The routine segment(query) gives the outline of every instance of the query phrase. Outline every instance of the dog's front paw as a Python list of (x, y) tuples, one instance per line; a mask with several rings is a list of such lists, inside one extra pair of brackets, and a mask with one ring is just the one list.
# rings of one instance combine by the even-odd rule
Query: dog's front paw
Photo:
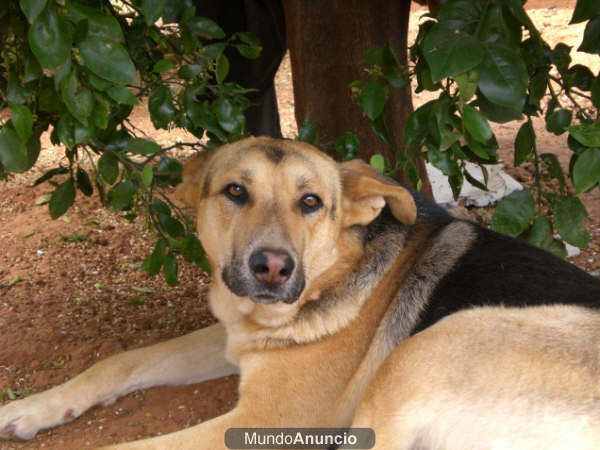
[(0, 407), (0, 439), (15, 440), (28, 440), (33, 438), (39, 431), (53, 427), (71, 421), (80, 414), (75, 414), (75, 409), (64, 405), (64, 399), (56, 399), (51, 390), (22, 399), (14, 401)]

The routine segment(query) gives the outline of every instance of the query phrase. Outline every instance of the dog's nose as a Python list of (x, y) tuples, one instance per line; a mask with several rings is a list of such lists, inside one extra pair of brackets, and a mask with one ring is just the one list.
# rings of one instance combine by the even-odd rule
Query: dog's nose
[(294, 260), (288, 252), (284, 250), (261, 249), (256, 251), (250, 256), (249, 263), (250, 268), (255, 278), (259, 281), (263, 283), (282, 285), (290, 278), (295, 266)]

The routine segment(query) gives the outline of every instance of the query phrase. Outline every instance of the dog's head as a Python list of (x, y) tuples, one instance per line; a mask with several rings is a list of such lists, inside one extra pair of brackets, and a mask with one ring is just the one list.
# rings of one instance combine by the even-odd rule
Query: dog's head
[(249, 138), (201, 154), (185, 166), (178, 196), (196, 209), (198, 235), (210, 260), (216, 284), (223, 285), (238, 298), (240, 311), (249, 313), (257, 306), (287, 313), (298, 308), (299, 300), (315, 280), (335, 265), (346, 250), (347, 242), (342, 235), (356, 225), (365, 225), (375, 219), (387, 202), (396, 218), (407, 224), (414, 223), (416, 208), (412, 197), (404, 188), (387, 182), (367, 165), (358, 161), (338, 164), (324, 153), (306, 143), (265, 138)]

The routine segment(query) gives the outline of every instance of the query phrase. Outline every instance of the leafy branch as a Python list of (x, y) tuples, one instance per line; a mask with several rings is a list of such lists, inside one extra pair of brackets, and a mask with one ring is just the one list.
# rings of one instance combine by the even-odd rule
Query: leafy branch
[[(365, 55), (366, 63), (374, 67), (368, 71), (370, 80), (351, 83), (353, 96), (383, 142), (388, 142), (385, 124), (386, 102), (390, 89), (406, 86), (410, 79), (416, 79), (416, 93), (424, 90), (440, 92), (438, 98), (421, 106), (408, 117), (404, 133), (406, 147), (413, 149), (411, 154), (396, 154), (397, 162), (388, 161), (381, 155), (374, 155), (370, 163), (384, 174), (404, 168), (403, 162), (416, 155), (425, 159), (446, 174), (456, 199), (465, 179), (486, 190), (485, 164), (498, 164), (498, 143), (488, 122), (504, 123), (525, 119), (514, 139), (514, 166), (530, 161), (534, 168), (534, 182), (529, 191), (515, 192), (499, 203), (494, 214), (492, 227), (498, 231), (523, 238), (562, 256), (566, 255), (564, 243), (554, 237), (557, 233), (565, 241), (580, 248), (588, 245), (590, 235), (582, 226), (587, 213), (578, 195), (597, 187), (600, 180), (600, 126), (598, 111), (600, 107), (600, 76), (596, 76), (584, 65), (571, 65), (570, 47), (561, 43), (552, 48), (546, 43), (518, 0), (447, 0), (438, 12), (429, 15), (421, 23), (414, 45), (410, 48), (411, 66), (401, 68), (388, 45), (371, 49)], [(554, 154), (538, 152), (532, 117), (544, 117), (547, 129), (556, 135), (568, 134), (569, 147), (573, 152), (568, 173), (575, 191), (568, 195), (564, 172)], [(571, 23), (588, 22), (579, 50), (600, 55), (597, 37), (600, 33), (600, 10), (590, 0), (578, 0)], [(478, 164), (484, 172), (483, 182), (474, 178), (466, 169), (466, 161)], [(568, 103), (563, 105), (562, 94)]]

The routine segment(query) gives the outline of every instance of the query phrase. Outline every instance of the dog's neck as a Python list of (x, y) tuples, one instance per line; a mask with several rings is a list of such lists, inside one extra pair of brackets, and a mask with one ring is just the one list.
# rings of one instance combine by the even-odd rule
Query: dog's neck
[[(216, 317), (220, 319), (228, 330), (228, 353), (232, 359), (237, 359), (241, 353), (259, 348), (276, 348), (293, 344), (306, 344), (334, 334), (345, 328), (358, 317), (363, 306), (403, 249), (408, 229), (396, 222), (389, 225), (373, 224), (377, 227), (385, 227), (374, 232), (368, 227), (357, 227), (342, 236), (344, 252), (340, 252), (335, 262), (328, 270), (311, 282), (297, 304), (258, 305), (250, 300), (238, 297), (231, 293), (223, 283), (215, 280), (210, 292), (211, 306)], [(269, 309), (270, 323), (259, 319), (262, 308)], [(280, 318), (279, 323), (274, 322), (273, 317)], [(230, 336), (235, 336), (236, 340), (232, 341)]]

